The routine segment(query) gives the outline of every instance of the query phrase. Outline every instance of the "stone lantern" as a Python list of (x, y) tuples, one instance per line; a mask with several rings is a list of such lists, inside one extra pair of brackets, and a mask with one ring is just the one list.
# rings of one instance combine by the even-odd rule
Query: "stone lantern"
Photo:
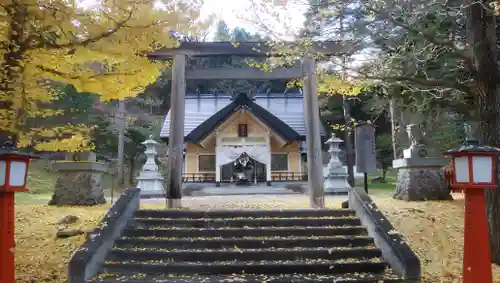
[(150, 135), (149, 139), (143, 142), (146, 148), (145, 152), (147, 159), (138, 178), (137, 177), (138, 182), (137, 186), (141, 191), (141, 198), (165, 197), (165, 192), (163, 188), (163, 177), (159, 171), (157, 165), (155, 161), (155, 157), (157, 154), (156, 148), (158, 144)]
[(330, 154), (330, 160), (327, 166), (326, 174), (324, 184), (325, 195), (326, 194), (334, 195), (339, 194), (347, 194), (351, 188), (347, 180), (348, 175), (346, 169), (340, 161), (339, 158), (339, 153), (342, 151), (339, 147), (343, 140), (335, 136), (335, 134), (332, 134), (331, 138), (325, 143), (329, 145), (328, 153)]

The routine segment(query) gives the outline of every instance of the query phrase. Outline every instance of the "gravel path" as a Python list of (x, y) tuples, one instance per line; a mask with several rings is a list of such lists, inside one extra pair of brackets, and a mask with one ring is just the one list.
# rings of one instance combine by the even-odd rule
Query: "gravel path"
[[(309, 200), (308, 196), (302, 195), (227, 195), (225, 196), (203, 196), (183, 197), (182, 202), (182, 207), (185, 208), (206, 210), (204, 209), (302, 209), (309, 208)], [(146, 208), (155, 208), (160, 209), (165, 207), (165, 199), (145, 199), (141, 201), (141, 207)], [(339, 208), (342, 201), (347, 200), (347, 196), (327, 196), (325, 199), (326, 206), (334, 208)]]

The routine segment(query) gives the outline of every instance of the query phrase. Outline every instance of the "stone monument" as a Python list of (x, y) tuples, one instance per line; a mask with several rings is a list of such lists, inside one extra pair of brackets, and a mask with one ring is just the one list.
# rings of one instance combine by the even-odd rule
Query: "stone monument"
[(339, 147), (340, 143), (344, 141), (340, 139), (333, 134), (332, 134), (331, 138), (325, 143), (329, 145), (328, 153), (330, 154), (330, 160), (326, 167), (326, 172), (325, 176), (324, 185), (325, 194), (334, 195), (343, 194), (347, 194), (351, 188), (347, 180), (348, 175), (347, 170), (339, 160), (339, 153), (342, 151)]
[(429, 157), (427, 155), (427, 149), (421, 142), (421, 133), (418, 125), (414, 124), (409, 124), (406, 129), (409, 137), (410, 147), (404, 150), (402, 159), (393, 160), (393, 168), (397, 170), (397, 177), (396, 190), (392, 197), (399, 199), (410, 201), (437, 200), (447, 200), (452, 199), (449, 188), (446, 183), (443, 167), (447, 165), (446, 159)]
[(156, 147), (158, 143), (150, 136), (149, 139), (143, 142), (146, 148), (145, 152), (147, 159), (137, 180), (138, 182), (137, 187), (141, 189), (141, 198), (145, 198), (164, 197), (165, 193), (163, 186), (163, 177), (159, 171), (157, 165), (155, 161), (155, 157), (157, 154)]
[(48, 205), (86, 205), (88, 206), (102, 204), (106, 204), (102, 184), (102, 176), (106, 169), (105, 163), (96, 162), (96, 154), (93, 152), (83, 152), (74, 154), (67, 154), (66, 160), (62, 161), (57, 161), (53, 163), (53, 168), (59, 172), (52, 198)]

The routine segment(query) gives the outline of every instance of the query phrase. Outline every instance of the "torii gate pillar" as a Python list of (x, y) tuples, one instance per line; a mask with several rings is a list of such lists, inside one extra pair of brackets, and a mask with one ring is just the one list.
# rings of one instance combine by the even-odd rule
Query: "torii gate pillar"
[(170, 135), (168, 157), (168, 169), (166, 186), (167, 204), (167, 208), (181, 208), (182, 184), (183, 156), (184, 150), (184, 127), (185, 113), (186, 71), (186, 55), (182, 54), (177, 54), (173, 57), (172, 80), (170, 128)]
[(306, 129), (307, 156), (308, 172), (308, 181), (310, 204), (310, 208), (324, 208), (324, 181), (322, 161), (322, 153), (320, 129), (317, 83), (316, 68), (316, 63), (314, 59), (310, 58), (304, 58), (303, 61), (304, 83), (304, 101)]

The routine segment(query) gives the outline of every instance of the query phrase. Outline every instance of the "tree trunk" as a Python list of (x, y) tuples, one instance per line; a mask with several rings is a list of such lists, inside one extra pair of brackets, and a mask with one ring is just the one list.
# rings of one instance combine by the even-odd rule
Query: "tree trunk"
[(350, 113), (350, 106), (346, 96), (344, 94), (343, 99), (343, 108), (345, 128), (345, 140), (344, 140), (346, 151), (346, 159), (348, 175), (347, 181), (351, 187), (355, 187), (354, 169), (353, 171), (354, 159), (354, 152), (352, 142), (351, 118)]
[[(500, 147), (500, 136), (498, 130), (500, 127), (500, 101), (499, 90), (495, 89), (489, 89), (485, 98), (479, 105), (481, 123), (479, 129), (481, 140), (486, 144), (491, 146)], [(490, 239), (491, 253), (492, 262), (500, 264), (500, 189), (485, 189), (486, 211), (488, 219)], [(497, 162), (497, 176), (499, 176), (500, 169)]]
[[(477, 102), (477, 108), (480, 120), (479, 129), (480, 138), (483, 143), (490, 146), (500, 147), (500, 135), (498, 130), (500, 129), (500, 90), (497, 84), (500, 72), (497, 62), (496, 29), (496, 20), (493, 10), (489, 7), (489, 1), (484, 0), (482, 1), (468, 0), (466, 8), (468, 39), (472, 52), (474, 65), (477, 66), (475, 71), (472, 75), (476, 84), (475, 95)], [(492, 262), (500, 264), (500, 189), (491, 189), (485, 191), (486, 209), (489, 227)], [(497, 175), (498, 177), (500, 168), (497, 166)]]
[(129, 161), (129, 186), (132, 186), (134, 183), (135, 165), (134, 159), (133, 159)]
[(117, 117), (116, 121), (118, 124), (118, 151), (117, 155), (118, 159), (117, 163), (118, 169), (118, 186), (124, 186), (125, 181), (124, 172), (124, 155), (125, 133), (125, 104), (124, 100), (118, 100)]
[[(499, 90), (495, 88), (489, 89), (485, 89), (486, 95), (479, 105), (481, 122), (479, 128), (480, 136), (483, 143), (491, 146), (500, 147), (500, 136), (498, 130), (500, 127), (500, 95)], [(488, 219), (491, 251), (491, 258), (493, 263), (500, 264), (500, 189), (485, 189), (486, 211)], [(497, 162), (497, 176), (499, 176), (500, 169)]]
[[(10, 19), (10, 27), (8, 27), (7, 47), (3, 56), (2, 64), (0, 64), (0, 91), (4, 93), (6, 98), (0, 102), (0, 110), (12, 109), (12, 99), (17, 95), (24, 95), (21, 98), (22, 103), (25, 104), (25, 97), (22, 90), (23, 83), (22, 80), (24, 69), (22, 62), (23, 56), (26, 50), (26, 46), (23, 39), (27, 8), (25, 5), (9, 5), (8, 12)], [(16, 136), (19, 124), (18, 120), (23, 114), (24, 109), (18, 106), (16, 110), (7, 115), (7, 122), (5, 127), (0, 131), (0, 146), (9, 144), (15, 146), (17, 140)]]
[[(345, 94), (342, 97), (343, 114), (344, 118), (345, 133), (344, 142), (346, 150), (346, 155), (347, 171), (348, 175), (347, 180), (350, 186), (353, 187), (355, 186), (354, 168), (353, 169), (354, 161), (354, 151), (352, 137), (352, 133), (351, 110), (348, 98)], [(341, 7), (341, 15), (339, 21), (339, 34), (342, 41), (344, 38), (344, 13), (346, 8), (344, 3), (340, 3)], [(342, 66), (342, 81), (346, 81), (347, 69), (347, 60), (346, 55), (343, 54), (341, 68)]]
[[(392, 95), (391, 93), (390, 98), (389, 105), (391, 121), (391, 137), (392, 137), (391, 141), (393, 152), (393, 159), (398, 159), (397, 144), (398, 144), (397, 137), (396, 129), (397, 125), (396, 108), (396, 99), (393, 93)], [(384, 179), (385, 181), (385, 176)]]

